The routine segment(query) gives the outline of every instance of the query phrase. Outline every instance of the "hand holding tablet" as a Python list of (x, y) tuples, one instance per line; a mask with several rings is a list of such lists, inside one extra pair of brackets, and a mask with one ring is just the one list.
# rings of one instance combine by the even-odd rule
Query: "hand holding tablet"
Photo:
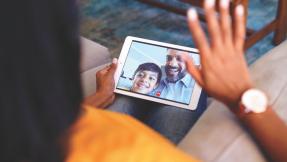
[(193, 58), (195, 65), (200, 65), (199, 55), (196, 49), (181, 46), (134, 37), (127, 37), (123, 46), (118, 63), (118, 68), (115, 75), (115, 81), (116, 83), (115, 92), (126, 95), (152, 101), (188, 109), (192, 110), (196, 109), (199, 98), (201, 92), (201, 88), (196, 83), (192, 76), (187, 71), (185, 62), (182, 57), (182, 55), (188, 55)]

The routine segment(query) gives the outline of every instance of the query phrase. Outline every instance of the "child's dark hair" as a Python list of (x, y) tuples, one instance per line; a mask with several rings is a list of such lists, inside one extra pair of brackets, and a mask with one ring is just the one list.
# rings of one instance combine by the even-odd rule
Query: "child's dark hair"
[(132, 78), (134, 78), (137, 72), (142, 71), (146, 71), (144, 70), (148, 71), (151, 71), (157, 73), (158, 73), (157, 80), (157, 85), (160, 81), (162, 76), (162, 72), (159, 66), (154, 63), (142, 63), (144, 64), (140, 64), (134, 73), (134, 77)]

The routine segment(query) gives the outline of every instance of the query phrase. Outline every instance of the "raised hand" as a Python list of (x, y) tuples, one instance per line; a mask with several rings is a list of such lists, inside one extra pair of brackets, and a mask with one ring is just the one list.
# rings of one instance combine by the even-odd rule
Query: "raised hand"
[(220, 5), (220, 13), (218, 18), (214, 6), (216, 1), (212, 0), (206, 0), (204, 6), (209, 34), (210, 36), (210, 41), (209, 43), (200, 25), (196, 11), (193, 9), (188, 10), (188, 24), (195, 42), (200, 52), (201, 58), (201, 69), (196, 68), (193, 63), (192, 59), (185, 56), (188, 71), (202, 88), (211, 96), (221, 101), (230, 107), (238, 106), (242, 93), (253, 86), (248, 70), (248, 68), (243, 54), (244, 52), (245, 25), (244, 18), (244, 8), (240, 5), (236, 7), (235, 14), (235, 30), (232, 29), (231, 20), (229, 13), (229, 0), (221, 0)]

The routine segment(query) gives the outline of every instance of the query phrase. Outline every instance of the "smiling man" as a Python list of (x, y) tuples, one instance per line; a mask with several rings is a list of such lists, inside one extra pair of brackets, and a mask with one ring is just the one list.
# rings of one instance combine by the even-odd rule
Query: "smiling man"
[(155, 91), (155, 95), (162, 98), (170, 100), (172, 100), (184, 103), (189, 103), (189, 102), (193, 88), (195, 82), (189, 74), (187, 74), (185, 62), (182, 60), (181, 55), (182, 55), (188, 52), (185, 52), (181, 51), (172, 49), (168, 49), (167, 52), (167, 56), (166, 60), (165, 69), (166, 77), (162, 79), (159, 86)]

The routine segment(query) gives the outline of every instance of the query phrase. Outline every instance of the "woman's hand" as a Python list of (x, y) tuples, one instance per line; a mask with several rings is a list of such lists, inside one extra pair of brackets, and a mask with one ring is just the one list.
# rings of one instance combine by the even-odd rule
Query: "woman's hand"
[[(221, 0), (220, 9), (220, 16), (218, 21), (214, 8), (214, 0), (205, 0), (205, 8), (207, 19), (208, 30), (210, 34), (210, 44), (208, 43), (203, 31), (199, 24), (195, 10), (189, 10), (188, 15), (188, 23), (196, 44), (199, 49), (201, 57), (201, 69), (197, 69), (194, 65), (192, 59), (186, 55), (183, 57), (186, 61), (188, 70), (197, 82), (200, 85), (206, 90), (208, 94), (221, 101), (227, 105), (233, 111), (238, 108), (241, 96), (245, 91), (253, 86), (247, 67), (246, 62), (243, 55), (245, 31), (244, 14), (244, 10), (242, 6), (237, 6), (235, 12), (235, 30), (231, 31), (231, 25), (229, 12), (229, 0)], [(287, 161), (286, 151), (287, 149), (287, 138), (286, 140), (287, 129), (286, 125), (277, 115), (270, 106), (265, 112), (257, 114), (258, 113), (248, 113), (243, 116), (238, 116), (247, 129), (264, 151), (269, 158), (270, 161)]]
[(113, 59), (113, 63), (109, 66), (101, 70), (96, 73), (96, 82), (97, 88), (96, 93), (90, 96), (85, 99), (84, 104), (90, 105), (99, 108), (105, 108), (109, 105), (113, 103), (115, 96), (114, 91), (115, 83), (114, 78), (114, 74), (116, 70), (117, 66), (117, 59)]
[(215, 0), (206, 0), (204, 6), (209, 34), (210, 36), (210, 43), (208, 43), (207, 39), (200, 25), (196, 11), (193, 9), (188, 10), (188, 24), (196, 44), (200, 52), (201, 58), (201, 69), (196, 68), (193, 63), (192, 59), (185, 56), (188, 70), (200, 86), (211, 96), (221, 101), (231, 108), (236, 107), (237, 106), (244, 91), (245, 91), (253, 86), (248, 70), (244, 55), (245, 22), (244, 17), (244, 8), (240, 5), (236, 7), (235, 14), (235, 27), (234, 31), (232, 30), (231, 19), (229, 13), (229, 0), (220, 0), (220, 14), (218, 18), (214, 6)]

